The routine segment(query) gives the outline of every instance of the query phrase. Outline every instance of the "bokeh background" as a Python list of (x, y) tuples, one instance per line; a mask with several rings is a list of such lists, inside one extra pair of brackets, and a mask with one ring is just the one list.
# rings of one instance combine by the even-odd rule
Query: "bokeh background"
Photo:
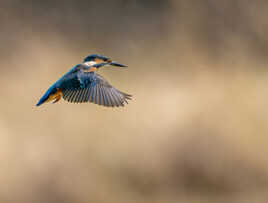
[[(207, 0), (132, 0), (96, 1), (12, 0), (6, 1), (0, 0), (0, 59), (0, 94), (0, 202), (7, 203), (122, 203), (221, 203), (256, 203), (268, 201), (268, 93), (267, 89), (268, 85), (268, 27), (267, 18), (268, 2), (264, 0), (227, 0), (223, 1)], [(128, 70), (109, 67), (98, 70), (108, 81), (122, 91), (133, 94), (133, 100), (124, 108), (106, 108), (91, 104), (72, 104), (62, 101), (56, 104), (45, 104), (38, 108), (35, 105), (47, 88), (72, 67), (81, 62), (84, 57), (93, 53), (100, 53), (129, 66)]]

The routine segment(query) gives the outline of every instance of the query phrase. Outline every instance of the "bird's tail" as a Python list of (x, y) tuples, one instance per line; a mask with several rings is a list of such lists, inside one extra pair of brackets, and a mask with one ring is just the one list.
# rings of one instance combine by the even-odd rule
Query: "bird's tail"
[(49, 88), (46, 92), (41, 98), (37, 104), (35, 105), (38, 106), (39, 106), (44, 103), (52, 100), (53, 98), (54, 100), (53, 96), (57, 91), (57, 89), (53, 86)]

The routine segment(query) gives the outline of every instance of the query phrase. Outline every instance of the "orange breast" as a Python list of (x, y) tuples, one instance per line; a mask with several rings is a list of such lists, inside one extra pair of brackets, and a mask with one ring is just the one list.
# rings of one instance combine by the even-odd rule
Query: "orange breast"
[(63, 95), (62, 90), (58, 89), (57, 88), (57, 92), (54, 94), (50, 95), (48, 99), (45, 101), (48, 102), (54, 100), (55, 100), (54, 103), (59, 101)]

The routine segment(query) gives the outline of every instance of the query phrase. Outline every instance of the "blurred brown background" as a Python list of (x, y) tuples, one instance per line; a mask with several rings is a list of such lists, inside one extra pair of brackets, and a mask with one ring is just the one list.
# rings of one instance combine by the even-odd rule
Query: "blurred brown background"
[[(267, 66), (268, 44), (267, 1), (233, 0), (218, 1), (212, 0), (151, 0), (81, 1), (1, 0), (0, 5), (0, 42), (1, 46), (0, 105), (0, 203), (89, 203), (185, 203), (232, 202), (251, 203), (268, 202), (268, 123), (268, 90), (268, 75)], [(126, 70), (108, 67), (99, 71), (107, 80), (121, 90), (134, 95), (134, 99), (124, 108), (117, 109), (105, 108), (91, 104), (72, 104), (62, 101), (56, 104), (46, 104), (38, 108), (34, 106), (46, 89), (73, 66), (81, 62), (84, 57), (93, 53), (100, 53), (129, 66)]]

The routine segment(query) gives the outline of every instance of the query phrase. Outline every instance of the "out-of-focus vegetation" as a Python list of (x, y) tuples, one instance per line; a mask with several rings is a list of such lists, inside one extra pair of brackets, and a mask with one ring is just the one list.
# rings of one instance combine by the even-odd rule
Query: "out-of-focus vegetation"
[[(13, 1), (0, 2), (1, 45), (0, 106), (0, 203), (32, 203), (86, 203), (90, 202), (109, 203), (160, 203), (219, 202), (238, 203), (267, 202), (268, 174), (268, 109), (268, 79), (267, 62), (268, 48), (267, 1), (231, 0), (220, 1), (168, 0), (66, 1)], [(126, 70), (111, 67), (98, 71), (120, 90), (134, 95), (134, 100), (124, 108), (117, 109), (105, 108), (91, 104), (70, 104), (62, 101), (56, 104), (46, 104), (38, 108), (34, 105), (49, 86), (74, 65), (81, 62), (84, 57), (92, 53), (101, 53), (129, 66)]]

